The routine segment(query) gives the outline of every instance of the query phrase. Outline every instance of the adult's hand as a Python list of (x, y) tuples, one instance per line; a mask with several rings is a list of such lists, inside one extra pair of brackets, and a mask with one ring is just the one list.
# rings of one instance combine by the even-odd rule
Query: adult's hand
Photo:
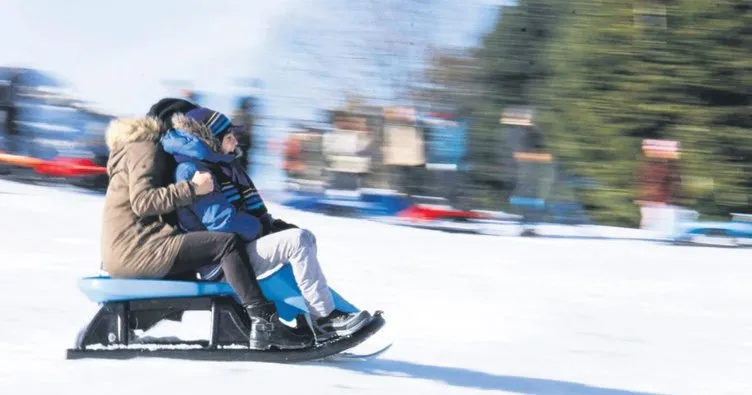
[(192, 178), (191, 182), (194, 186), (195, 193), (198, 195), (205, 195), (211, 193), (214, 189), (214, 182), (213, 178), (211, 174), (207, 172), (196, 172)]

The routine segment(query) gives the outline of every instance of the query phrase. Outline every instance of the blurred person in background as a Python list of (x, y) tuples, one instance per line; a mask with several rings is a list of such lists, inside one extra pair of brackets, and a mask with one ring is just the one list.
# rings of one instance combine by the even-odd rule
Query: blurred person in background
[(383, 163), (393, 171), (392, 184), (399, 191), (411, 196), (419, 195), (423, 193), (427, 159), (426, 156), (424, 131), (416, 125), (417, 116), (414, 108), (400, 107), (389, 107), (384, 109), (384, 136), (382, 149), (383, 155)]
[(423, 133), (425, 144), (427, 176), (425, 189), (431, 191), (431, 195), (445, 198), (452, 207), (461, 207), (461, 192), (464, 179), (464, 168), (466, 164), (467, 146), (467, 121), (457, 118), (454, 114), (444, 113), (432, 113), (421, 119), (419, 126)]
[(19, 152), (19, 129), (16, 124), (18, 110), (17, 108), (18, 86), (20, 73), (11, 71), (9, 78), (0, 84), (0, 130), (2, 141), (1, 150), (11, 154), (15, 154)]
[(296, 124), (297, 125), (293, 125), (293, 130), (288, 133), (284, 141), (282, 150), (283, 154), (283, 167), (287, 181), (292, 184), (298, 184), (305, 174), (306, 165), (304, 156), (303, 155), (303, 141), (304, 137), (302, 127)]
[(253, 141), (253, 137), (256, 107), (253, 104), (254, 102), (252, 97), (242, 97), (232, 114), (232, 124), (239, 126), (234, 135), (238, 142), (238, 159), (243, 169), (248, 169), (251, 164), (252, 160), (251, 152), (254, 147)]
[(8, 137), (12, 128), (13, 118), (12, 102), (10, 101), (11, 93), (10, 84), (0, 84), (0, 136), (2, 143), (0, 151), (8, 151), (6, 146), (8, 143)]
[(326, 159), (322, 151), (323, 131), (300, 124), (294, 124), (284, 140), (281, 149), (286, 180), (286, 188), (293, 190), (318, 190), (325, 182)]
[(201, 101), (201, 95), (196, 91), (192, 89), (188, 88), (184, 88), (180, 90), (182, 98), (187, 101), (194, 104), (195, 105), (200, 105)]
[(374, 139), (367, 126), (367, 118), (346, 112), (335, 111), (333, 115), (333, 130), (325, 135), (323, 139), (323, 148), (329, 165), (327, 170), (331, 177), (330, 183), (333, 189), (359, 190), (363, 185), (364, 179), (371, 173), (374, 144)]
[[(165, 151), (173, 155), (178, 164), (175, 174), (175, 182), (184, 182), (205, 171), (211, 172), (215, 183), (213, 192), (205, 196), (199, 197), (191, 204), (178, 208), (179, 225), (189, 234), (206, 230), (238, 235), (246, 244), (251, 263), (258, 276), (264, 276), (274, 272), (281, 266), (289, 263), (313, 319), (313, 329), (319, 339), (350, 335), (360, 329), (370, 321), (370, 314), (366, 311), (347, 313), (335, 308), (334, 300), (318, 260), (316, 239), (312, 232), (271, 216), (263, 200), (246, 170), (239, 165), (232, 154), (238, 143), (235, 133), (237, 129), (225, 115), (207, 108), (198, 108), (172, 118), (174, 127), (161, 139)], [(221, 278), (224, 267), (214, 264), (201, 269), (202, 278), (212, 281)]]
[(640, 206), (641, 222), (640, 227), (647, 230), (654, 231), (663, 236), (670, 236), (674, 231), (678, 218), (681, 181), (680, 169), (678, 161), (679, 157), (679, 142), (667, 140), (644, 139), (642, 143), (643, 160), (639, 167), (638, 198), (636, 202)]

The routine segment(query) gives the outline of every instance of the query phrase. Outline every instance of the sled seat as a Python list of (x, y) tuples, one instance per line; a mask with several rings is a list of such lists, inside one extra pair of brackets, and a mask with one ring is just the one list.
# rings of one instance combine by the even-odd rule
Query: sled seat
[(90, 300), (97, 303), (104, 303), (122, 301), (170, 298), (227, 296), (234, 296), (234, 292), (228, 283), (220, 282), (211, 282), (147, 279), (130, 279), (114, 278), (107, 276), (82, 277), (78, 282), (78, 287), (86, 296)]
[[(193, 281), (157, 279), (132, 279), (114, 278), (107, 276), (82, 277), (78, 282), (78, 288), (91, 301), (101, 304), (130, 301), (187, 298), (203, 298), (214, 299), (224, 297), (235, 297), (235, 293), (231, 286), (225, 282)], [(297, 285), (290, 265), (282, 265), (277, 271), (259, 280), (262, 292), (269, 300), (274, 301), (282, 317), (294, 317), (298, 312), (309, 313), (301, 292)], [(359, 311), (356, 307), (348, 302), (334, 290), (330, 288), (336, 307), (341, 310), (348, 312)]]

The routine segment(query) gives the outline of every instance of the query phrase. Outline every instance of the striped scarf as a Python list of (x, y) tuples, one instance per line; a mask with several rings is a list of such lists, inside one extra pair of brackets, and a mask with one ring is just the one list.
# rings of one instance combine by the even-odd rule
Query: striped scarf
[(239, 211), (244, 211), (257, 217), (261, 217), (269, 211), (252, 181), (245, 171), (239, 168), (238, 164), (222, 164), (216, 163), (211, 165), (210, 168), (220, 184), (220, 189), (227, 200)]

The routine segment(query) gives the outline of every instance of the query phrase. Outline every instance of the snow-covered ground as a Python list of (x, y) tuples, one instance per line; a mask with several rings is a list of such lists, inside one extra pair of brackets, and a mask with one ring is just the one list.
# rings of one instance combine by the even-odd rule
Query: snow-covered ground
[[(453, 234), (296, 212), (272, 205), (273, 214), (313, 230), (318, 237), (322, 262), (332, 286), (362, 308), (385, 310), (394, 347), (378, 359), (369, 362), (280, 365), (255, 363), (174, 361), (161, 359), (118, 361), (88, 360), (66, 361), (63, 354), (96, 309), (75, 287), (75, 279), (98, 271), (101, 195), (0, 181), (0, 270), (0, 323), (0, 394), (227, 394), (231, 393), (284, 394), (458, 394), (494, 391), (499, 393), (612, 395), (655, 394), (752, 394), (752, 255), (751, 250), (671, 246), (637, 240), (576, 238), (521, 238)], [(614, 230), (588, 229), (610, 235)]]

